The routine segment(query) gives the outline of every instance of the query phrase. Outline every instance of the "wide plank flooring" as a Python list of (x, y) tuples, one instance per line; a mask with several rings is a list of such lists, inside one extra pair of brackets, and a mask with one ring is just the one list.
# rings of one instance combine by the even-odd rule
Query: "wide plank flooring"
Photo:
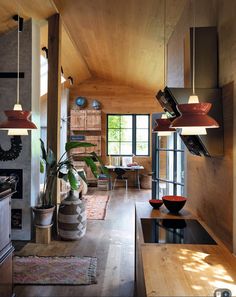
[[(151, 190), (142, 190), (130, 189), (126, 192), (123, 188), (118, 188), (113, 191), (109, 192), (110, 198), (105, 220), (89, 220), (88, 222), (86, 235), (79, 241), (53, 241), (48, 245), (29, 243), (15, 254), (22, 255), (61, 256), (90, 256), (98, 258), (97, 277), (97, 284), (84, 286), (45, 286), (20, 285), (13, 287), (17, 297), (67, 297), (90, 296), (125, 296), (123, 297), (133, 296), (134, 280), (134, 203), (137, 201), (147, 201), (151, 196)], [(105, 196), (106, 192), (93, 189), (89, 191), (96, 192)]]

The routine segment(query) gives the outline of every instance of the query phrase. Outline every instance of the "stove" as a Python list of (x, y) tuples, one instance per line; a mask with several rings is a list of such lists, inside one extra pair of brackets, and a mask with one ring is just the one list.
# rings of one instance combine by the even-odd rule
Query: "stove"
[(197, 220), (193, 219), (163, 219), (145, 218), (141, 218), (141, 223), (143, 232), (144, 242), (147, 243), (172, 244), (203, 244), (214, 245), (218, 244), (215, 241), (205, 229)]

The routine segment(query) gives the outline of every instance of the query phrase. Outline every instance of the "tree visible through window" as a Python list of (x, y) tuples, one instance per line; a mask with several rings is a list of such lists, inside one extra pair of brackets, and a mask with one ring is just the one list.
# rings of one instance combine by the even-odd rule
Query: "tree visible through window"
[(110, 155), (149, 155), (150, 126), (149, 123), (149, 115), (107, 115), (107, 154)]

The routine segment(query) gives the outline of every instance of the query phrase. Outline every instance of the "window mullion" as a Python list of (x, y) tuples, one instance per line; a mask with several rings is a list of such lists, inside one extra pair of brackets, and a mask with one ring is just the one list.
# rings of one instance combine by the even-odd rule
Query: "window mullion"
[(136, 115), (132, 115), (132, 152), (135, 156), (136, 154)]

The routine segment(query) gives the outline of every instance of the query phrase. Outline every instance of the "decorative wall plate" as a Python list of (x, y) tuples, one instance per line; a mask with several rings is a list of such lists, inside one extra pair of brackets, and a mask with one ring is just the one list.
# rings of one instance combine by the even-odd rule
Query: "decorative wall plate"
[(88, 100), (84, 97), (80, 97), (80, 96), (76, 98), (75, 101), (76, 105), (80, 107), (84, 107), (86, 105), (87, 101)]

